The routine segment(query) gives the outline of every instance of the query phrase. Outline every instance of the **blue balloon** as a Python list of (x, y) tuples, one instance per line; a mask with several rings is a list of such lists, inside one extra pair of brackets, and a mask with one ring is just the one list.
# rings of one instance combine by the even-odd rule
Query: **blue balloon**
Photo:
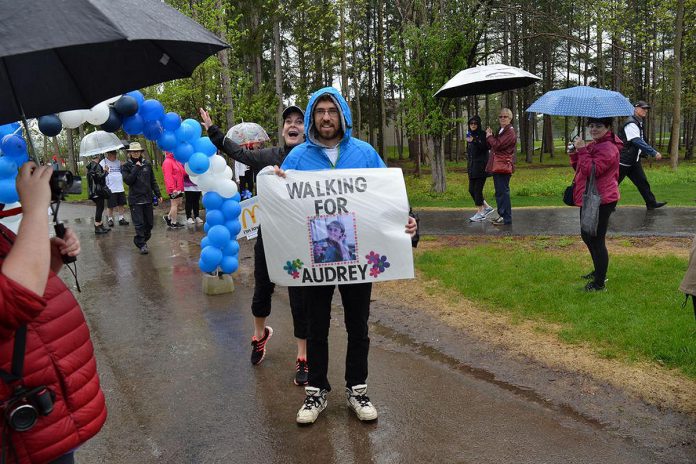
[(183, 164), (187, 163), (191, 157), (194, 151), (193, 147), (190, 143), (186, 142), (179, 142), (173, 150), (173, 154), (176, 160)]
[(165, 114), (163, 105), (157, 100), (153, 99), (148, 99), (143, 102), (140, 106), (138, 110), (142, 117), (145, 122), (158, 121), (163, 118)]
[(194, 141), (193, 144), (195, 151), (203, 153), (208, 156), (214, 156), (217, 152), (217, 148), (212, 142), (209, 137), (201, 137)]
[(225, 199), (221, 195), (216, 192), (211, 191), (204, 194), (202, 200), (204, 206), (206, 210), (215, 210), (220, 209)]
[(127, 94), (121, 97), (115, 102), (113, 106), (114, 110), (120, 114), (122, 118), (135, 115), (139, 109), (139, 104), (137, 99)]
[(12, 157), (8, 157), (18, 165), (16, 166), (22, 166), (25, 162), (29, 161), (29, 156), (27, 152), (23, 153), (18, 156)]
[[(225, 226), (221, 225), (212, 225), (208, 231), (208, 237), (210, 246), (215, 247), (221, 250), (231, 239), (229, 231)], [(222, 254), (222, 250), (220, 253)]]
[(19, 201), (19, 197), (16, 188), (16, 183), (14, 178), (6, 178), (4, 179), (0, 179), (0, 203), (9, 204)]
[(238, 241), (233, 239), (228, 242), (222, 250), (223, 254), (223, 256), (237, 256), (240, 248)]
[(57, 136), (61, 132), (62, 128), (62, 123), (59, 117), (55, 114), (43, 116), (38, 118), (38, 125), (40, 132), (46, 136), (52, 137)]
[(210, 244), (209, 240), (207, 236), (204, 236), (200, 243), (201, 249), (202, 249), (210, 245)]
[(172, 152), (177, 146), (178, 142), (174, 133), (168, 131), (164, 131), (161, 135), (157, 141), (158, 146), (163, 150)]
[(139, 106), (145, 101), (145, 99), (142, 93), (138, 90), (134, 90), (125, 94), (127, 96), (134, 98)]
[(212, 265), (208, 263), (205, 263), (201, 257), (198, 264), (202, 272), (209, 273), (211, 273), (215, 271), (217, 267), (217, 265)]
[(239, 202), (241, 201), (241, 196), (239, 192), (235, 193), (236, 194), (229, 199)]
[(210, 162), (208, 157), (205, 154), (197, 152), (199, 153), (193, 153), (188, 160), (188, 166), (190, 170), (194, 173), (199, 175), (204, 173), (208, 170), (210, 166)]
[(188, 124), (182, 123), (179, 128), (175, 130), (175, 133), (178, 141), (183, 142), (189, 142), (194, 140), (195, 133), (193, 128)]
[(164, 115), (164, 117), (162, 121), (165, 131), (175, 132), (181, 125), (181, 117), (177, 114), (173, 112), (169, 112)]
[(141, 134), (143, 130), (144, 122), (140, 114), (134, 114), (134, 115), (127, 117), (123, 120), (123, 129), (127, 134), (132, 135), (137, 135)]
[(238, 267), (238, 259), (233, 256), (223, 256), (222, 261), (221, 259), (220, 265), (221, 271), (225, 274), (231, 274), (237, 271)]
[(225, 222), (225, 226), (228, 230), (230, 233), (231, 237), (235, 237), (236, 238), (241, 230), (241, 224), (239, 220), (229, 220)]
[(109, 107), (109, 116), (106, 122), (100, 126), (101, 130), (112, 133), (120, 129), (122, 122), (122, 115), (113, 107)]
[(230, 220), (238, 218), (241, 212), (241, 208), (238, 202), (229, 198), (228, 200), (225, 200), (221, 208), (222, 211), (226, 220)]
[(13, 157), (19, 157), (27, 153), (27, 148), (26, 143), (22, 137), (15, 135), (10, 134), (3, 137), (0, 145), (3, 153), (7, 156)]
[(15, 134), (18, 130), (20, 126), (19, 122), (16, 122), (7, 124), (0, 126), (0, 139), (5, 136), (11, 134)]
[(205, 233), (208, 233), (211, 227), (210, 225), (206, 223), (203, 228)]
[(206, 216), (206, 223), (212, 226), (219, 225), (223, 225), (225, 222), (225, 218), (222, 211), (218, 210), (208, 210)]
[(18, 166), (16, 162), (11, 157), (2, 156), (0, 159), (0, 179), (12, 178), (13, 180), (16, 176), (18, 171)]
[(185, 124), (190, 126), (193, 131), (192, 141), (193, 140), (195, 140), (201, 137), (202, 133), (202, 127), (200, 123), (196, 120), (190, 118), (183, 121), (182, 124), (183, 125)]
[(215, 246), (211, 246), (209, 245), (201, 250), (201, 260), (210, 265), (217, 267), (222, 259), (222, 253), (221, 249)]
[(158, 140), (163, 133), (163, 128), (161, 122), (158, 120), (153, 120), (151, 121), (146, 121), (143, 126), (143, 134), (146, 139), (153, 141)]

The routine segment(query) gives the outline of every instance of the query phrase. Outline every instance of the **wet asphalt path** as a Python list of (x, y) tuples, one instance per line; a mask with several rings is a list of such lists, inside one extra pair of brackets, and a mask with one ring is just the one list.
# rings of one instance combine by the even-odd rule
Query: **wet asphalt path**
[[(92, 331), (100, 375), (110, 414), (103, 431), (77, 452), (78, 463), (433, 463), (619, 463), (690, 462), (682, 459), (658, 460), (654, 451), (620, 433), (563, 408), (552, 407), (494, 379), (473, 374), (415, 348), (408, 338), (379, 322), (372, 328), (369, 392), (380, 414), (377, 423), (361, 424), (345, 406), (342, 385), (345, 338), (340, 307), (335, 309), (330, 342), (331, 353), (329, 406), (312, 427), (298, 427), (293, 420), (305, 394), (291, 382), (294, 370), (294, 341), (286, 291), (278, 289), (269, 323), (275, 330), (266, 360), (256, 368), (249, 363), (251, 316), (251, 246), (243, 242), (240, 254), (242, 270), (235, 278), (236, 292), (214, 297), (203, 295), (197, 264), (201, 227), (168, 232), (159, 216), (147, 256), (140, 256), (132, 243), (133, 226), (117, 227), (106, 236), (94, 237), (91, 220), (85, 220), (93, 208), (67, 205), (61, 215), (81, 236), (83, 252), (79, 260), (80, 300)], [(63, 272), (65, 282), (72, 282), (72, 276)], [(377, 307), (373, 320), (381, 318)]]

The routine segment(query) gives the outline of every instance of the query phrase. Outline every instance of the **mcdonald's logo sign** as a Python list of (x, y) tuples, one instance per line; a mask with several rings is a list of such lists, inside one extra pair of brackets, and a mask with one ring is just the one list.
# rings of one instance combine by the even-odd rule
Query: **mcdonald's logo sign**
[(249, 220), (251, 226), (255, 225), (256, 221), (256, 213), (257, 205), (254, 205), (249, 208), (244, 208), (241, 213), (242, 229), (245, 230), (249, 228), (248, 221)]

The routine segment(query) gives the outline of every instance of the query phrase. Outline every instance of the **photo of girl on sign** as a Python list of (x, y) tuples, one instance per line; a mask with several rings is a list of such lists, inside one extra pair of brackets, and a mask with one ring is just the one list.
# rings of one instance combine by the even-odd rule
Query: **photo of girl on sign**
[(310, 224), (312, 244), (312, 254), (314, 264), (352, 261), (356, 261), (356, 251), (354, 217), (350, 213), (346, 215), (323, 217), (311, 219)]

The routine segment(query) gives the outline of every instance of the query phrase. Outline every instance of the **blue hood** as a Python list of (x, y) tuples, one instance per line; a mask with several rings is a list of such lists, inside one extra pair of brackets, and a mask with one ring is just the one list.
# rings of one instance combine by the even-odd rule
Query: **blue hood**
[(351, 137), (352, 131), (352, 118), (349, 106), (343, 96), (333, 87), (325, 87), (314, 92), (310, 98), (304, 116), (305, 138), (307, 144), (314, 146), (324, 146), (316, 142), (314, 135), (314, 126), (313, 109), (318, 99), (322, 96), (327, 94), (333, 99), (339, 110), (341, 123), (343, 131), (343, 136), (340, 143)]

